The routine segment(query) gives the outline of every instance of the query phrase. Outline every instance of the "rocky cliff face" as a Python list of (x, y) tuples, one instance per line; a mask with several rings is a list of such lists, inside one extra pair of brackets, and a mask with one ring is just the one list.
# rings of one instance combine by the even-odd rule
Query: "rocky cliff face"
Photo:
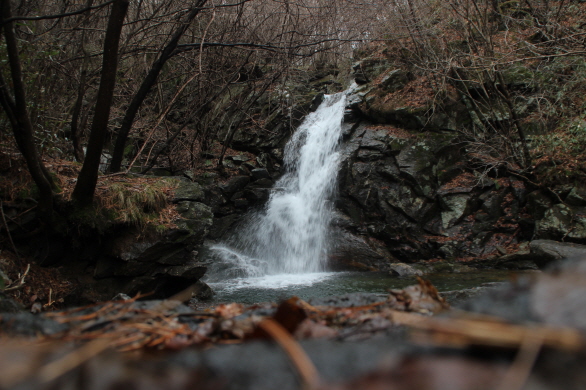
[[(338, 238), (332, 261), (342, 267), (360, 267), (370, 269), (388, 269), (389, 263), (397, 260), (411, 262), (436, 258), (452, 260), (465, 259), (493, 259), (516, 251), (523, 242), (533, 239), (563, 240), (580, 243), (586, 242), (586, 188), (584, 184), (567, 185), (550, 188), (538, 185), (528, 178), (489, 161), (490, 156), (479, 154), (467, 134), (471, 133), (480, 119), (469, 94), (461, 96), (453, 86), (447, 86), (441, 96), (432, 94), (427, 80), (395, 67), (383, 58), (365, 58), (353, 66), (356, 88), (350, 93), (344, 136), (344, 158), (340, 175), (340, 195), (336, 203), (341, 215), (337, 220)], [(510, 118), (506, 112), (499, 116), (499, 100), (494, 101), (496, 107), (483, 115), (481, 125), (504, 126)], [(355, 253), (357, 245), (366, 246), (380, 256), (362, 256)], [(531, 112), (526, 104), (515, 108), (515, 115), (528, 117)], [(518, 77), (509, 77), (512, 89), (525, 82)], [(511, 263), (510, 267), (525, 266)]]

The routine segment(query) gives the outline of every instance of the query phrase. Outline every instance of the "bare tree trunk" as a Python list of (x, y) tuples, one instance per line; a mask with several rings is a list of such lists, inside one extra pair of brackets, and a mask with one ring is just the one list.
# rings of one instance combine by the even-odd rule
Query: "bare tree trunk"
[(103, 61), (100, 85), (98, 90), (97, 99), (87, 150), (87, 154), (75, 188), (72, 194), (73, 200), (81, 206), (86, 206), (92, 203), (98, 176), (99, 165), (107, 130), (110, 111), (116, 79), (116, 75), (118, 60), (118, 52), (120, 36), (124, 20), (129, 4), (129, 0), (116, 0), (113, 4), (105, 36)]
[[(26, 103), (25, 91), (22, 79), (22, 73), (17, 44), (12, 22), (4, 24), (4, 31), (14, 95), (14, 101), (9, 92), (8, 86), (3, 77), (0, 77), (0, 102), (6, 112), (11, 124), (16, 141), (20, 151), (25, 159), (30, 173), (39, 190), (40, 195), (39, 204), (40, 217), (49, 223), (53, 209), (53, 201), (54, 191), (57, 187), (42, 162), (38, 153), (34, 138), (34, 134)], [(0, 7), (1, 19), (5, 20), (11, 17), (10, 0), (0, 0)]]
[[(74, 150), (74, 156), (77, 162), (83, 162), (84, 158), (83, 150), (81, 145), (80, 128), (79, 124), (80, 124), (79, 118), (83, 104), (83, 99), (86, 89), (87, 70), (89, 61), (89, 52), (86, 46), (87, 44), (86, 39), (88, 34), (83, 29), (80, 43), (84, 58), (82, 62), (80, 74), (80, 79), (77, 96), (72, 115), (71, 124), (71, 138)], [(86, 5), (86, 9), (92, 6), (94, 0), (87, 0)], [(87, 16), (89, 17), (91, 11), (87, 10)]]
[(149, 72), (143, 81), (139, 89), (133, 98), (126, 112), (119, 130), (115, 145), (109, 170), (112, 172), (116, 172), (120, 171), (126, 142), (136, 115), (146, 97), (155, 83), (164, 65), (173, 55), (180, 39), (183, 35), (193, 20), (199, 13), (208, 0), (198, 0), (192, 8), (187, 16), (175, 31), (171, 39), (161, 52), (158, 59), (154, 62)]

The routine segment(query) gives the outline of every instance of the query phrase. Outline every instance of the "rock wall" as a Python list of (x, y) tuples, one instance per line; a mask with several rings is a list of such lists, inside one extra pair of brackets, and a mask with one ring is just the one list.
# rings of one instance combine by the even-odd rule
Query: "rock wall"
[[(341, 268), (389, 269), (389, 264), (398, 261), (412, 262), (437, 258), (452, 260), (485, 259), (484, 266), (501, 256), (516, 252), (521, 244), (532, 239), (547, 239), (586, 243), (586, 185), (582, 183), (546, 188), (521, 175), (502, 169), (488, 169), (486, 157), (475, 154), (462, 130), (470, 130), (479, 120), (476, 111), (470, 109), (469, 95), (459, 95), (456, 88), (447, 88), (439, 105), (437, 94), (430, 94), (426, 80), (392, 64), (384, 58), (365, 58), (353, 65), (355, 86), (349, 97), (343, 142), (344, 158), (340, 174), (340, 195), (335, 204), (341, 215), (336, 222), (338, 231), (332, 263)], [(498, 116), (498, 107), (485, 115), (483, 119), (494, 123), (511, 120), (505, 114)], [(380, 255), (376, 259), (372, 256), (361, 257), (356, 255), (356, 245), (366, 246)], [(513, 88), (523, 81), (516, 78), (509, 78)], [(528, 109), (526, 105), (518, 109), (518, 115)]]

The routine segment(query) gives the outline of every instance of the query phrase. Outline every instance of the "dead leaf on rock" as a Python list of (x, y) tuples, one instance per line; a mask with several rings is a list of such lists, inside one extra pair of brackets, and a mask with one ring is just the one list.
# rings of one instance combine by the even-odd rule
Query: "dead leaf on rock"
[(418, 284), (406, 287), (402, 290), (389, 290), (389, 296), (388, 301), (394, 309), (399, 310), (417, 312), (423, 314), (433, 314), (449, 308), (449, 306), (434, 286), (430, 282), (417, 276)]
[(225, 319), (229, 319), (237, 316), (243, 313), (244, 309), (243, 304), (233, 303), (228, 304), (223, 304), (216, 307), (215, 310), (216, 314)]

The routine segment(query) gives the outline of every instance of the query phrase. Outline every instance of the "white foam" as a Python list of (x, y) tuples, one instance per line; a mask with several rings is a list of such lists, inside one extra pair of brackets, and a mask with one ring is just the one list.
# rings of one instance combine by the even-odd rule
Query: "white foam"
[(311, 286), (316, 283), (329, 279), (337, 274), (333, 272), (323, 272), (319, 273), (287, 274), (266, 275), (258, 277), (240, 278), (233, 279), (228, 282), (209, 283), (210, 287), (220, 289), (224, 292), (231, 292), (242, 289), (255, 288), (278, 290), (294, 287), (298, 287), (302, 286), (307, 287)]

